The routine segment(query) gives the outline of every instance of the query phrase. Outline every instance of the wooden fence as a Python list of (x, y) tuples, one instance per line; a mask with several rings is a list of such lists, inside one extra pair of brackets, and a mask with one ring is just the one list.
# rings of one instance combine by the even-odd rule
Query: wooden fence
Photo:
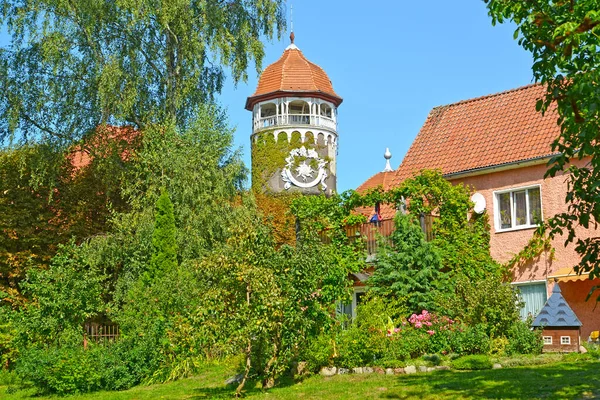
[(84, 324), (84, 347), (86, 349), (89, 342), (100, 343), (109, 343), (114, 342), (118, 340), (120, 335), (120, 331), (118, 325), (114, 324), (103, 324), (92, 322), (88, 322)]

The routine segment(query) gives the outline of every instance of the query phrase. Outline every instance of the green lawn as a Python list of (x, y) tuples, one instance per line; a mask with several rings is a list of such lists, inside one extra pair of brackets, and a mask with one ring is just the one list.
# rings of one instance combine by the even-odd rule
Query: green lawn
[[(582, 361), (578, 362), (467, 372), (441, 371), (419, 374), (390, 376), (373, 374), (369, 375), (340, 375), (330, 378), (314, 376), (299, 383), (284, 385), (264, 393), (257, 389), (250, 389), (247, 394), (247, 398), (258, 399), (469, 399), (492, 398), (515, 399), (548, 398), (565, 399), (591, 399), (600, 398), (600, 361)], [(71, 400), (106, 399), (208, 399), (231, 398), (232, 388), (225, 388), (222, 381), (232, 373), (222, 366), (213, 366), (194, 377), (167, 384), (138, 387), (122, 392), (106, 392), (67, 397)], [(6, 386), (0, 386), (0, 398), (9, 400), (24, 399), (48, 399), (49, 397), (35, 396), (32, 389), (20, 390), (11, 394), (6, 394)]]

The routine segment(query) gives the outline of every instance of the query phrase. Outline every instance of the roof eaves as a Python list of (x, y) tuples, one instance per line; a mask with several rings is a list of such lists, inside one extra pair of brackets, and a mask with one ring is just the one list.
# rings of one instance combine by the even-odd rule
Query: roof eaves
[(490, 165), (459, 171), (443, 174), (443, 178), (449, 179), (462, 178), (468, 176), (480, 175), (503, 170), (507, 170), (521, 168), (528, 166), (542, 164), (547, 160), (560, 153), (552, 153), (546, 155), (513, 161), (509, 162)]

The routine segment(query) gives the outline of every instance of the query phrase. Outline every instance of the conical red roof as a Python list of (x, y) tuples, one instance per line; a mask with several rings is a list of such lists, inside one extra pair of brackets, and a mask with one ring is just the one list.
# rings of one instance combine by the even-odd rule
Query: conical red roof
[(279, 97), (293, 95), (300, 97), (309, 97), (307, 96), (319, 97), (332, 102), (337, 106), (342, 103), (342, 98), (336, 94), (329, 78), (323, 69), (317, 65), (307, 60), (301, 51), (292, 43), (284, 52), (280, 59), (266, 68), (261, 75), (255, 93), (247, 99), (246, 105), (246, 109), (251, 110), (257, 102)]

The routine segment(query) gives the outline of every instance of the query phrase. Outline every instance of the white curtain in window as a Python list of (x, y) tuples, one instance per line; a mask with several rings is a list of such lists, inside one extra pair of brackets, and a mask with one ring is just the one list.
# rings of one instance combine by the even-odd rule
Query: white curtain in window
[(514, 192), (513, 194), (514, 198), (515, 214), (515, 226), (526, 225), (527, 223), (527, 214), (526, 191), (522, 191)]
[(520, 285), (517, 287), (520, 292), (520, 297), (524, 304), (523, 308), (520, 311), (521, 317), (524, 321), (530, 314), (534, 318), (544, 305), (547, 299), (546, 294), (546, 284), (542, 282), (543, 283), (536, 284)]

